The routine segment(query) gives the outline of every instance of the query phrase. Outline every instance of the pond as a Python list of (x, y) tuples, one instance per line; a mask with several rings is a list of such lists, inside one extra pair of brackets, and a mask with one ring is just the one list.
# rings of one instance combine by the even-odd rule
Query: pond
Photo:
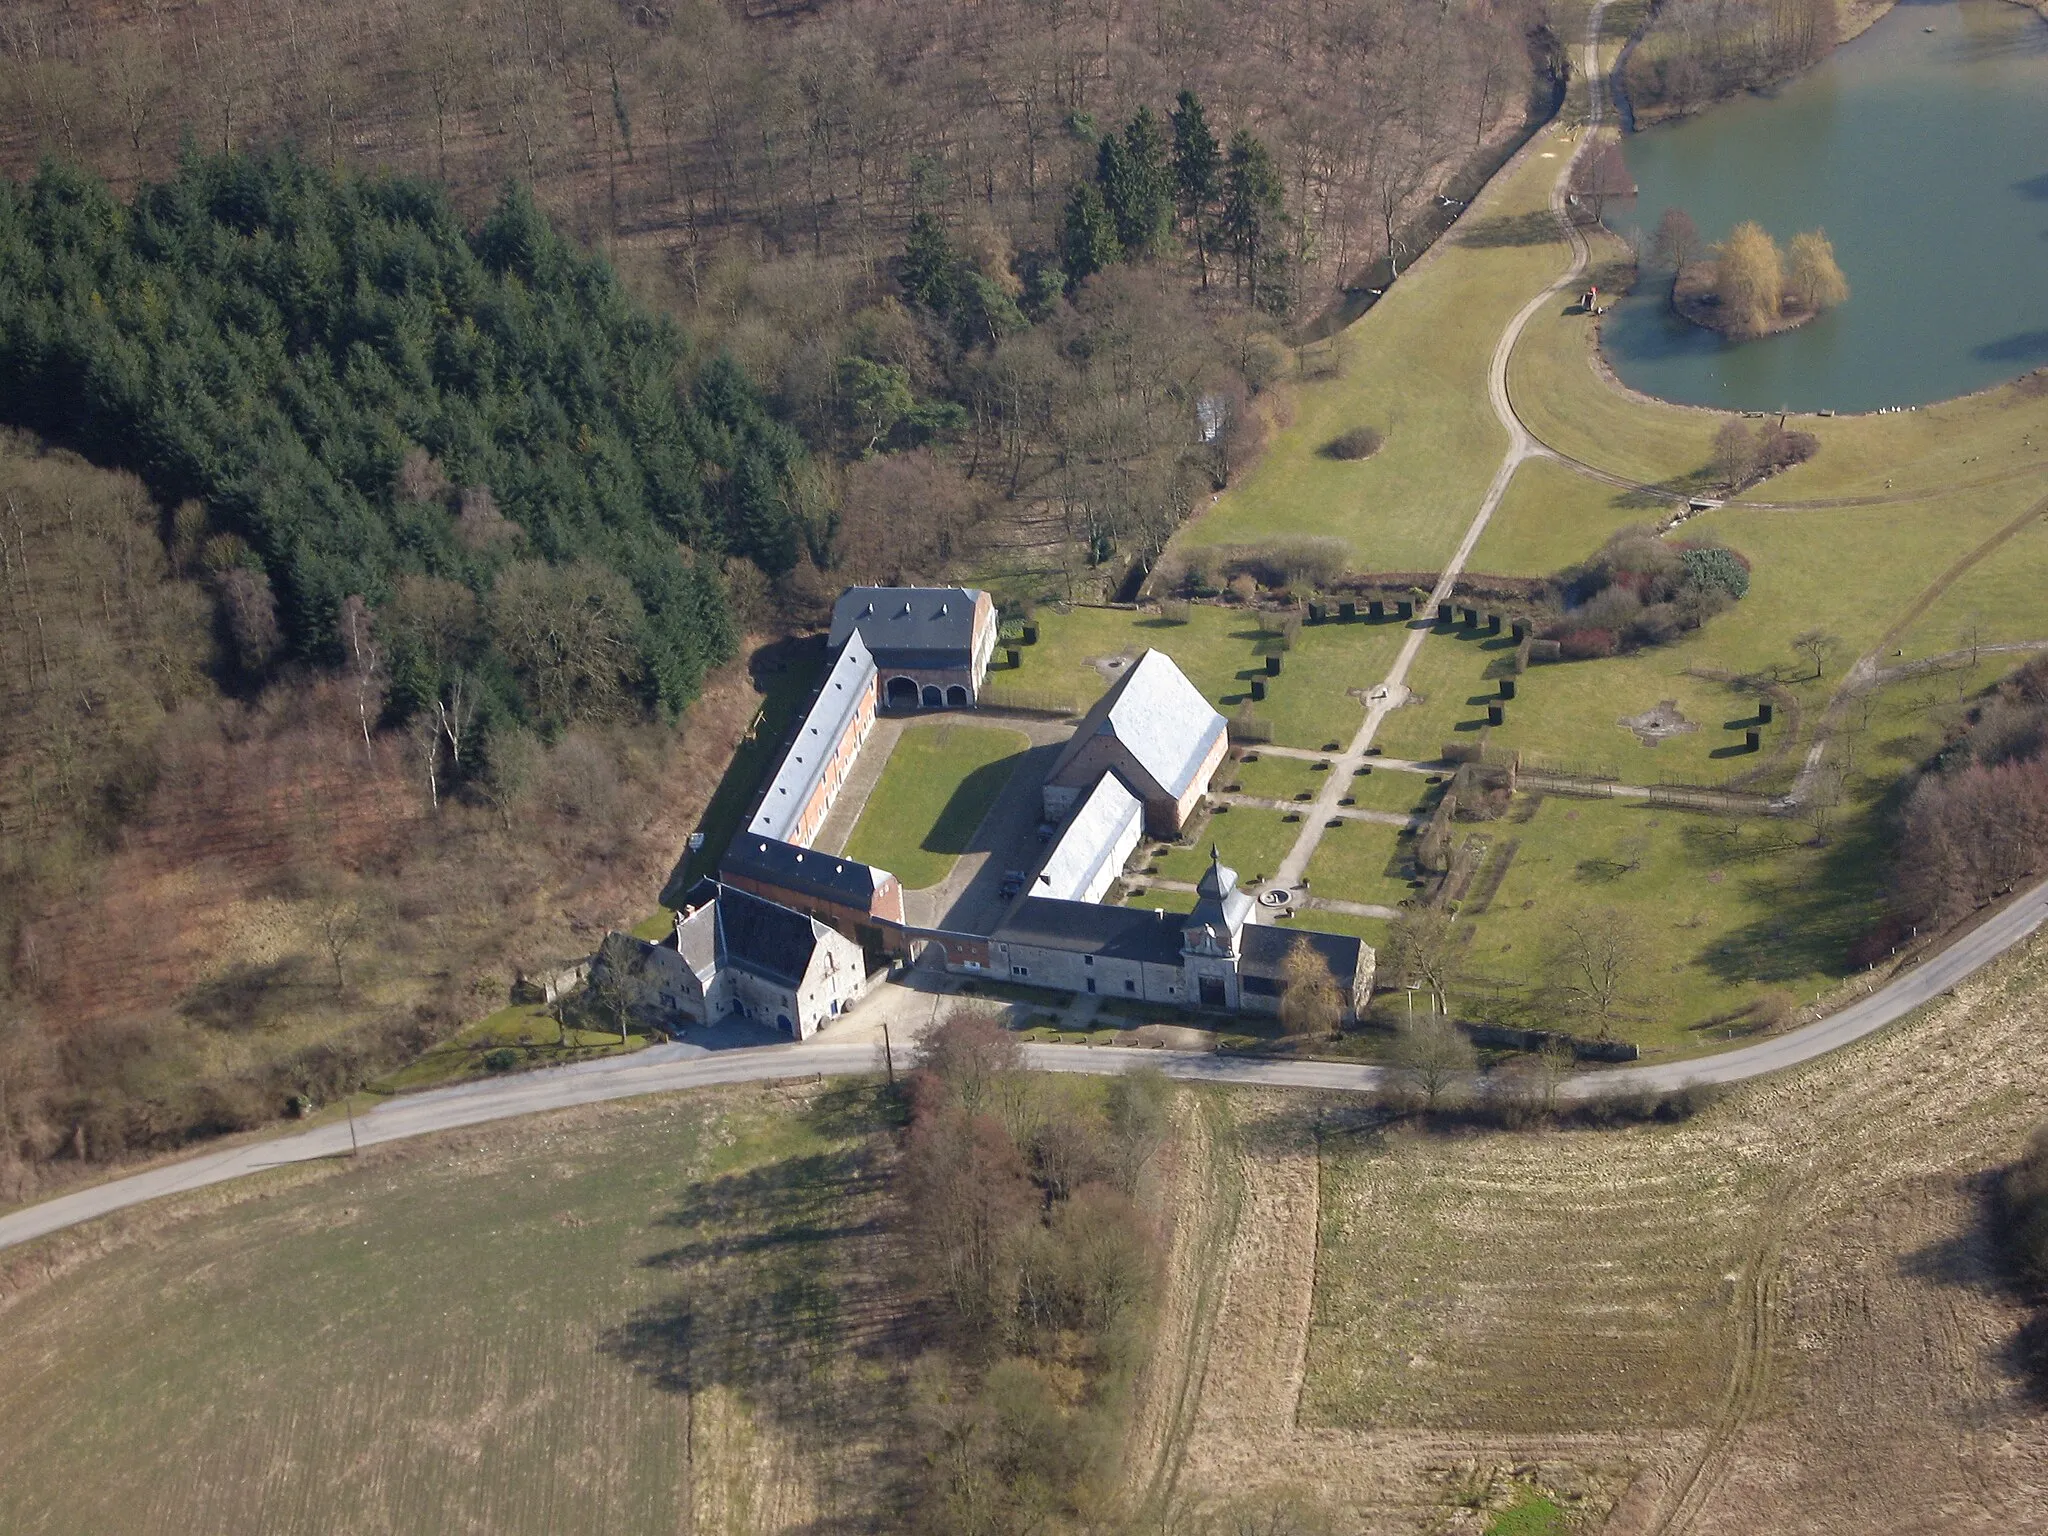
[(1940, 0), (1898, 6), (1863, 36), (1769, 95), (1745, 95), (1682, 121), (1627, 136), (1624, 148), (1640, 197), (1607, 215), (1614, 228), (1652, 230), (1667, 206), (1683, 206), (1711, 242), (1745, 219), (1756, 219), (1784, 245), (1800, 230), (1824, 228), (1853, 291), (1847, 304), (1796, 331), (1739, 344), (1675, 318), (1664, 303), (1667, 286), (1652, 272), (1603, 322), (1603, 350), (1618, 376), (1633, 388), (1671, 400), (1732, 408), (1854, 411), (1931, 402), (1980, 389), (2048, 364), (2048, 23), (2011, 0)]

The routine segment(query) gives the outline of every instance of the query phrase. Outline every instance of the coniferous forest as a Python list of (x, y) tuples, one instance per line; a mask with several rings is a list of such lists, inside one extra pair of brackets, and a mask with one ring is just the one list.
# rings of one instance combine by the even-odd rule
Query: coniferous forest
[(403, 622), (387, 625), (399, 710), (428, 704), (459, 680), (485, 712), (549, 726), (639, 701), (673, 718), (736, 643), (715, 556), (745, 554), (772, 576), (791, 569), (803, 549), (804, 448), (726, 357), (694, 358), (676, 327), (635, 307), (603, 261), (580, 254), (551, 229), (522, 188), (508, 188), (480, 228), (465, 231), (438, 190), (409, 178), (326, 172), (286, 148), (210, 157), (187, 153), (169, 182), (143, 186), (125, 207), (92, 175), (48, 164), (26, 187), (0, 183), (0, 388), (9, 418), (97, 461), (134, 470), (175, 515), (172, 533), (213, 577), (238, 663), (254, 677), (282, 656), (335, 665), (347, 659), (354, 614), (405, 598)]

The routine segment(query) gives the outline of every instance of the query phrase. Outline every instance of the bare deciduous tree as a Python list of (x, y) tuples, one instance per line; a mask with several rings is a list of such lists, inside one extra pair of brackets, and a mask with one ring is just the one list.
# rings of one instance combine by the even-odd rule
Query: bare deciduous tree
[(1469, 1039), (1447, 1016), (1433, 1011), (1402, 1024), (1392, 1055), (1399, 1080), (1420, 1098), (1426, 1107), (1435, 1108), (1460, 1091), (1475, 1067), (1475, 1052)]
[(1638, 918), (1628, 909), (1612, 907), (1570, 909), (1556, 917), (1547, 946), (1546, 965), (1552, 984), (1570, 1008), (1594, 1022), (1602, 1039), (1610, 1038), (1614, 1022), (1631, 1000), (1650, 949)]

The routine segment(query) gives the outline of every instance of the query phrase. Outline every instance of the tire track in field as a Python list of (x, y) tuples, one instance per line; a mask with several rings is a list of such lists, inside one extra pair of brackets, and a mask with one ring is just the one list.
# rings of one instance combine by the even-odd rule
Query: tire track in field
[(1197, 1094), (1185, 1114), (1167, 1199), (1176, 1213), (1167, 1260), (1168, 1274), (1151, 1360), (1127, 1444), (1126, 1484), (1138, 1490), (1131, 1500), (1134, 1526), (1166, 1525), (1174, 1507), (1202, 1397), (1225, 1289), (1227, 1259), (1233, 1248), (1244, 1195), (1237, 1131), (1228, 1107), (1217, 1094)]
[(1782, 1310), (1781, 1254), (1797, 1198), (1810, 1180), (1810, 1172), (1788, 1174), (1769, 1200), (1758, 1243), (1749, 1254), (1737, 1282), (1742, 1306), (1736, 1320), (1735, 1348), (1728, 1385), (1704, 1444), (1666, 1493), (1643, 1536), (1684, 1536), (1714, 1497), (1732, 1464), (1735, 1443), (1766, 1399)]

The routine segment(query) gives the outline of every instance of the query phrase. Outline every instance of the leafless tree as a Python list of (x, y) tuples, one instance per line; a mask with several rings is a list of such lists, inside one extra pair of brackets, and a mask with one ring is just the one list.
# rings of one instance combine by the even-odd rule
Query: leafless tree
[(1296, 937), (1284, 958), (1279, 1012), (1283, 1028), (1291, 1035), (1311, 1038), (1336, 1035), (1343, 1015), (1343, 999), (1327, 960), (1304, 934)]
[(1402, 986), (1426, 988), (1436, 1010), (1449, 1013), (1448, 991), (1455, 974), (1459, 943), (1450, 914), (1436, 907), (1414, 906), (1405, 909), (1392, 927), (1385, 957), (1392, 977)]
[(346, 990), (345, 959), (366, 933), (370, 919), (370, 904), (360, 888), (349, 882), (338, 882), (315, 897), (312, 916), (315, 931), (334, 969), (336, 991)]
[(1447, 1016), (1433, 1011), (1403, 1023), (1393, 1048), (1393, 1059), (1399, 1081), (1410, 1089), (1427, 1108), (1435, 1108), (1459, 1091), (1475, 1068), (1476, 1055), (1468, 1037)]
[(1792, 639), (1791, 648), (1808, 656), (1814, 664), (1814, 677), (1817, 681), (1824, 674), (1827, 660), (1841, 644), (1839, 637), (1821, 630), (1816, 629), (1803, 632)]
[(1568, 1006), (1596, 1024), (1600, 1038), (1610, 1038), (1615, 1019), (1632, 1000), (1650, 949), (1639, 919), (1628, 909), (1612, 907), (1568, 909), (1554, 920), (1547, 947), (1546, 967), (1553, 985)]
[(366, 760), (374, 766), (372, 734), (372, 700), (376, 698), (378, 709), (382, 709), (381, 694), (384, 683), (383, 660), (367, 605), (361, 595), (351, 595), (344, 600), (341, 611), (341, 629), (348, 660), (348, 668), (354, 685)]

